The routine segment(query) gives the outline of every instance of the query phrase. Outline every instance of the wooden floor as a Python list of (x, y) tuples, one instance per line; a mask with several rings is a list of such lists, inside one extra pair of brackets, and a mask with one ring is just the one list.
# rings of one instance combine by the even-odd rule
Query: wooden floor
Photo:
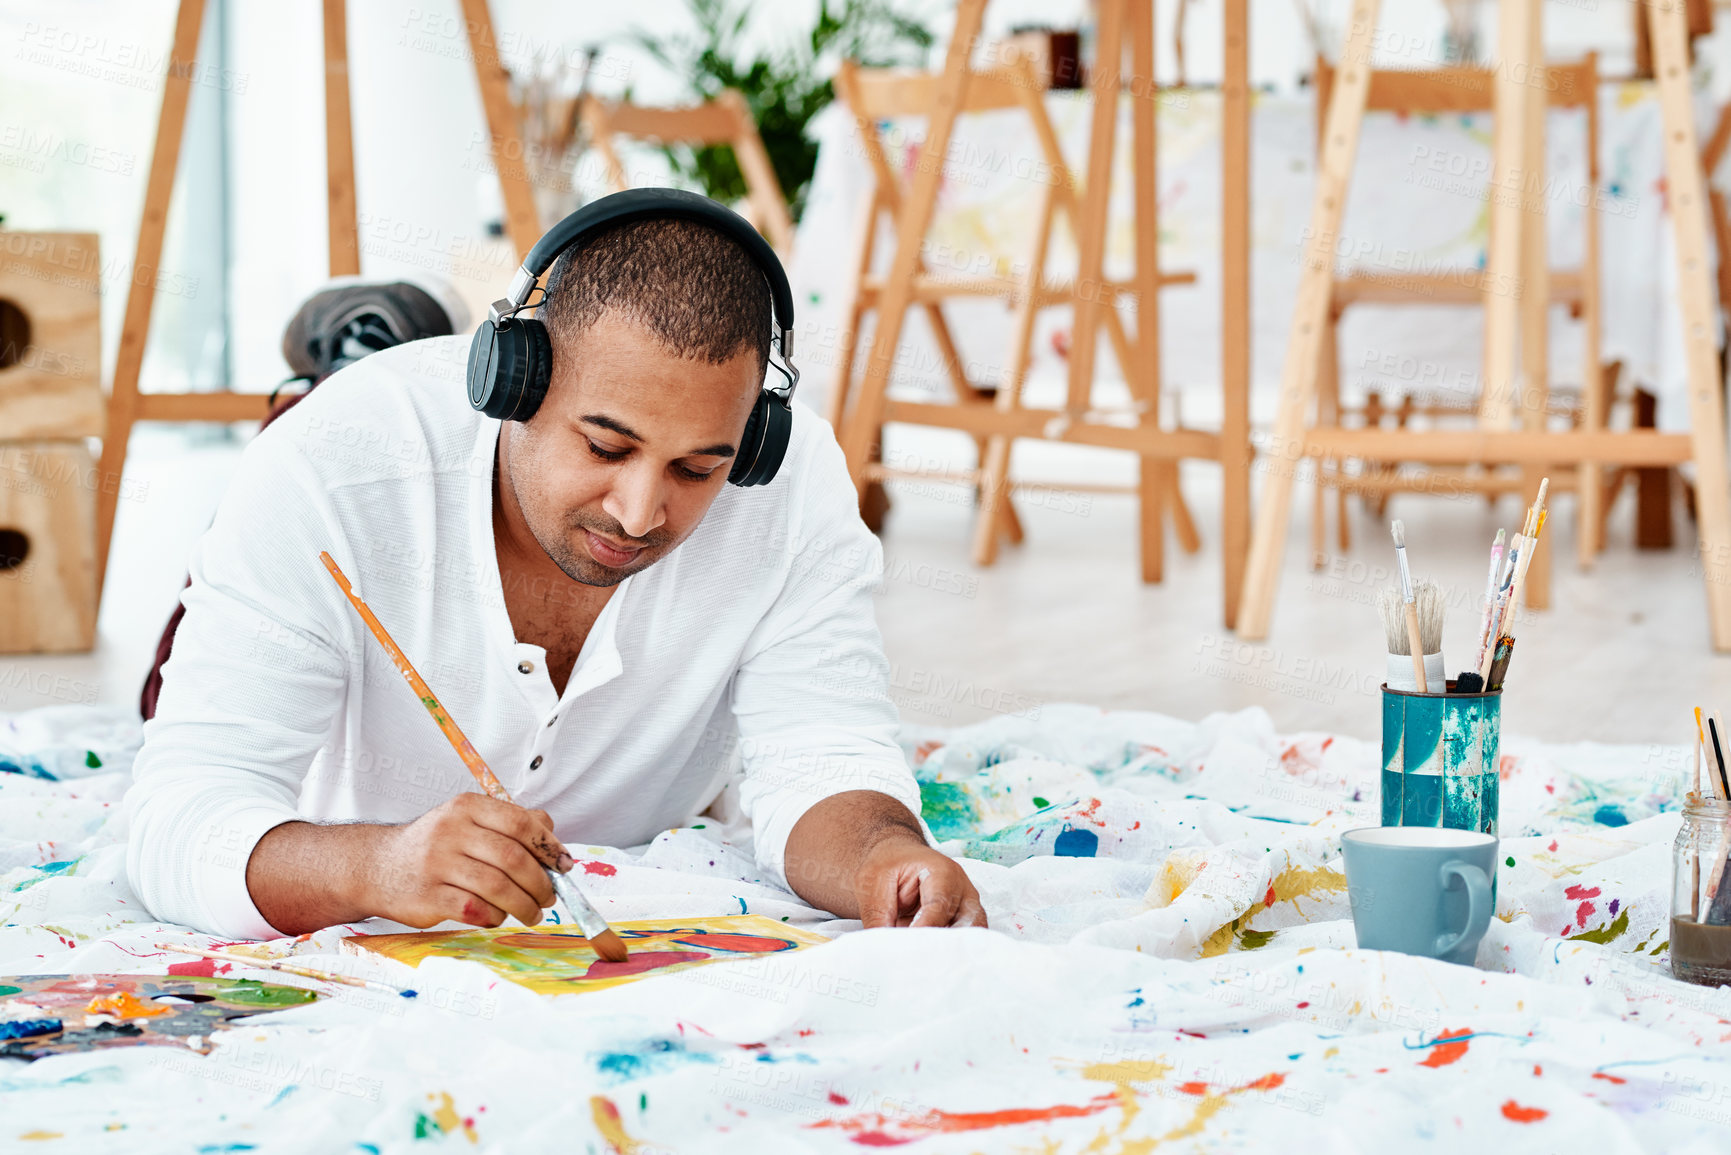
[[(1260, 705), (1282, 731), (1324, 730), (1376, 736), (1384, 658), (1374, 599), (1393, 569), (1387, 528), (1356, 512), (1354, 550), (1309, 569), (1309, 490), (1303, 483), (1270, 640), (1243, 644), (1222, 628), (1217, 525), (1218, 469), (1206, 464), (1185, 465), (1184, 487), (1204, 537), (1203, 552), (1190, 557), (1168, 541), (1166, 582), (1147, 587), (1136, 579), (1134, 508), (1128, 496), (1027, 491), (1017, 496), (1027, 542), (1003, 550), (995, 568), (979, 571), (969, 561), (970, 496), (964, 488), (936, 483), (897, 483), (884, 537), (886, 570), (878, 617), (892, 665), (892, 694), (908, 721), (954, 725), (1064, 702), (1158, 711), (1186, 718)], [(1678, 547), (1668, 552), (1636, 552), (1632, 546), (1632, 500), (1626, 496), (1613, 513), (1608, 550), (1591, 576), (1574, 567), (1573, 499), (1558, 501), (1546, 527), (1546, 546), (1556, 552), (1555, 608), (1522, 622), (1504, 703), (1504, 732), (1558, 741), (1682, 743), (1693, 727), (1689, 707), (1714, 702), (1731, 714), (1731, 658), (1708, 651), (1702, 586), (1692, 567), (1694, 532), (1677, 507)], [(189, 547), (206, 525), (239, 451), (199, 433), (158, 426), (136, 433), (127, 484), (139, 499), (121, 502), (98, 650), (88, 655), (0, 658), (0, 711), (79, 700), (134, 705), (161, 627), (180, 593)], [(1454, 499), (1395, 497), (1390, 510), (1405, 520), (1415, 575), (1440, 581), (1451, 599), (1444, 649), (1451, 674), (1467, 664), (1491, 539), (1498, 526), (1517, 527), (1521, 511), (1512, 498), (1491, 511), (1477, 495)], [(1019, 475), (1087, 473), (1093, 480), (1129, 480), (1129, 458), (1069, 449), (1017, 458)], [(967, 449), (941, 433), (892, 432), (899, 458), (967, 465)]]

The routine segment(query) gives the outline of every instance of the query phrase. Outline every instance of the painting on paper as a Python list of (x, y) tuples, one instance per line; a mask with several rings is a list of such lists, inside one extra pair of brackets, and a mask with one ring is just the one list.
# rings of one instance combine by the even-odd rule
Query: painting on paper
[(502, 977), (542, 994), (566, 994), (612, 986), (649, 975), (668, 973), (727, 959), (757, 957), (819, 945), (829, 940), (757, 914), (613, 923), (613, 928), (631, 953), (627, 962), (613, 963), (600, 958), (576, 927), (503, 927), (346, 937), (343, 941), (345, 952), (378, 954), (414, 966), (431, 956), (476, 960)]

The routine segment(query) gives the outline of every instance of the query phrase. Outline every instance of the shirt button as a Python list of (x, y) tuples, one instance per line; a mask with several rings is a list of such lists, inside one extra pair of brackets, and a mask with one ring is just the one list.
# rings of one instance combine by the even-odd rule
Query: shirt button
[(552, 727), (556, 723), (557, 719), (557, 715), (553, 715), (549, 720), (546, 727)]
[(527, 675), (534, 672), (534, 662), (525, 660), (519, 662), (517, 667), (520, 673)]
[(529, 764), (529, 770), (537, 770), (543, 761), (542, 755), (536, 755)]

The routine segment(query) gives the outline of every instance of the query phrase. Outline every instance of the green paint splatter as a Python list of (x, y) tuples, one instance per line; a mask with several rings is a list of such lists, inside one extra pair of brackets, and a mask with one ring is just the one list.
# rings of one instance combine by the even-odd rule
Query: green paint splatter
[(318, 996), (316, 992), (277, 984), (268, 984), (249, 979), (239, 979), (220, 994), (223, 1000), (246, 1006), (278, 1008), (299, 1006), (315, 1001)]
[(1506, 857), (1506, 865), (1511, 868), (1517, 865), (1513, 856)]
[(1049, 801), (1045, 798), (1040, 796), (1035, 796), (1032, 800), (1036, 807), (1043, 809), (1050, 805)]
[(978, 806), (965, 785), (958, 783), (934, 782), (920, 782), (919, 786), (921, 794), (922, 816), (937, 839), (942, 840), (967, 836), (977, 832), (980, 818)]
[(693, 824), (691, 828), (694, 829), (702, 829), (706, 828), (704, 824)]
[(1277, 932), (1273, 930), (1261, 931), (1245, 928), (1240, 934), (1239, 940), (1241, 948), (1245, 950), (1253, 950), (1266, 946), (1275, 936)]
[(647, 1098), (646, 1091), (640, 1094), (640, 1110), (647, 1110)]
[(12, 985), (0, 984), (0, 996), (7, 996), (21, 992), (22, 987)]
[(85, 762), (86, 766), (90, 768), (100, 768), (103, 764), (96, 752), (92, 751), (87, 751)]
[(1614, 922), (1570, 936), (1570, 941), (1585, 941), (1605, 945), (1627, 932), (1629, 925), (1629, 916), (1631, 907), (1625, 907)]
[(419, 1113), (415, 1121), (414, 1132), (414, 1138), (418, 1140), (430, 1138), (443, 1134), (442, 1128), (432, 1119), (423, 1113)]

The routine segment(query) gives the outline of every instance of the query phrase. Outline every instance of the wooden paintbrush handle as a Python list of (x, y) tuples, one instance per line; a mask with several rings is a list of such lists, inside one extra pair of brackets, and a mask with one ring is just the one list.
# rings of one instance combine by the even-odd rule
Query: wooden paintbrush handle
[(1414, 670), (1415, 684), (1419, 693), (1429, 693), (1424, 667), (1424, 659), (1416, 603), (1408, 601), (1405, 605), (1405, 611), (1409, 641)]
[(454, 721), (367, 604), (354, 592), (348, 579), (328, 552), (321, 551), (320, 558), (352, 605), (382, 646), (484, 791), (496, 800), (510, 802), (511, 796)]

